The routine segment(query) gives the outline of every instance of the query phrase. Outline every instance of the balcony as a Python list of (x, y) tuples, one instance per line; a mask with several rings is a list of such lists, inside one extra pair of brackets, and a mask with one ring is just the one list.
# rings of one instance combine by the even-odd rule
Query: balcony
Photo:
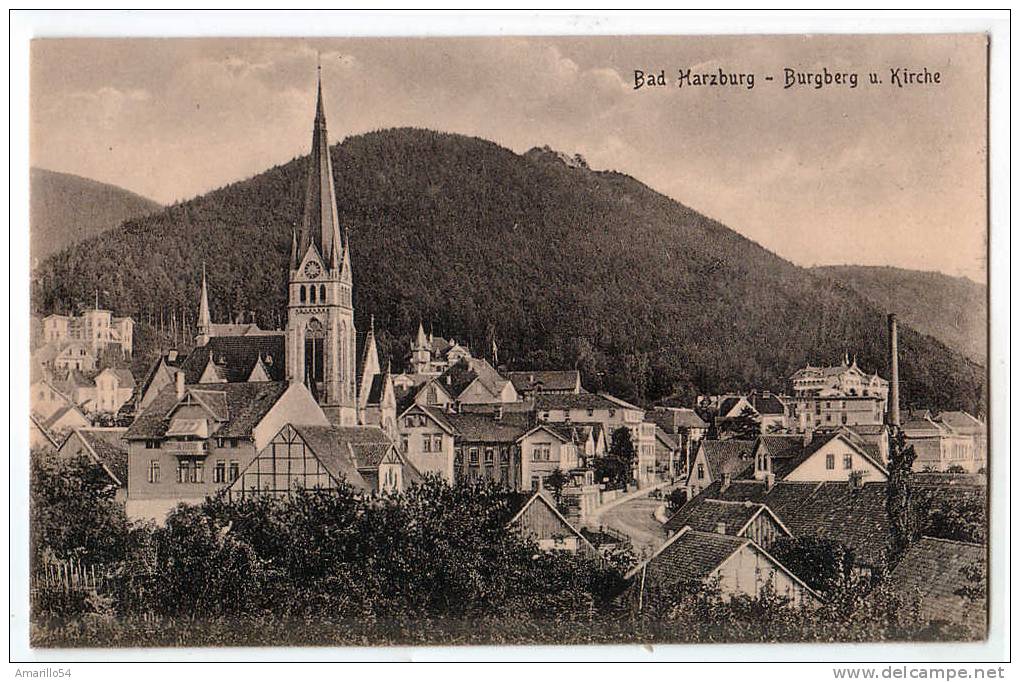
[(208, 454), (208, 445), (206, 441), (202, 440), (196, 441), (166, 441), (164, 447), (170, 454), (178, 456), (200, 456)]

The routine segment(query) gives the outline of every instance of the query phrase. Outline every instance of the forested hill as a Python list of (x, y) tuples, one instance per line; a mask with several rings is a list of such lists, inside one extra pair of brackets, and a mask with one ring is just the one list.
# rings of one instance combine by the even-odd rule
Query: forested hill
[[(834, 362), (848, 349), (865, 369), (887, 374), (885, 314), (847, 285), (791, 264), (731, 230), (619, 173), (589, 171), (581, 161), (537, 148), (521, 156), (485, 140), (416, 129), (394, 129), (353, 137), (333, 149), (340, 208), (352, 239), (358, 329), (364, 330), (373, 312), (381, 350), (399, 368), (420, 318), (438, 334), (470, 343), (477, 353), (487, 353), (495, 337), (501, 362), (517, 368), (579, 367), (589, 389), (603, 388), (635, 401), (757, 387), (780, 389), (793, 371), (806, 363)], [(70, 308), (99, 288), (117, 313), (158, 320), (160, 310), (187, 308), (193, 324), (203, 260), (207, 263), (214, 318), (220, 320), (253, 309), (262, 325), (276, 325), (284, 315), (286, 270), (293, 225), (301, 219), (305, 165), (303, 158), (125, 225), (53, 256), (37, 270), (33, 298), (38, 313)], [(903, 327), (901, 371), (905, 404), (978, 409), (983, 397), (983, 369), (933, 339)]]
[(987, 287), (962, 277), (954, 277), (936, 272), (918, 271), (889, 267), (851, 266), (829, 266), (814, 268), (816, 273), (834, 278), (848, 285), (872, 301), (875, 305), (896, 313), (900, 319), (920, 332), (930, 335), (982, 365), (986, 365), (987, 347)]
[(119, 187), (70, 174), (61, 173), (33, 167), (30, 172), (30, 258), (36, 263), (66, 247), (120, 225), (124, 220), (140, 217), (161, 209), (158, 203)]

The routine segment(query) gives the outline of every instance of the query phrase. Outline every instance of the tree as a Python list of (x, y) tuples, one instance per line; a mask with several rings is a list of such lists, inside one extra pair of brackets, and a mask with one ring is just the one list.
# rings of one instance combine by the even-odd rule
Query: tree
[(552, 493), (556, 506), (562, 508), (562, 499), (563, 489), (570, 481), (570, 477), (557, 467), (544, 481)]
[(733, 438), (743, 440), (755, 440), (761, 433), (761, 419), (752, 407), (746, 406), (738, 416), (725, 420), (722, 426), (722, 430)]
[(620, 426), (612, 432), (609, 454), (618, 459), (628, 466), (632, 466), (637, 454), (633, 441), (630, 429), (624, 426)]
[(917, 537), (918, 527), (914, 504), (912, 484), (913, 472), (913, 465), (916, 455), (913, 446), (906, 445), (905, 437), (901, 429), (894, 427), (889, 436), (889, 445), (890, 457), (889, 461), (886, 502), (886, 511), (889, 519), (891, 534), (890, 560), (894, 563)]

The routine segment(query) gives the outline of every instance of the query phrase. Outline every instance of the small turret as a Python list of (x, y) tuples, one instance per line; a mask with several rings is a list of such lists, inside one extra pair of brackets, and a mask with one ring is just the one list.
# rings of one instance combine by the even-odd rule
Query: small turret
[(203, 261), (202, 272), (202, 279), (199, 311), (197, 323), (197, 333), (195, 341), (197, 346), (204, 346), (208, 343), (211, 333), (211, 321), (208, 298), (207, 284), (205, 266)]

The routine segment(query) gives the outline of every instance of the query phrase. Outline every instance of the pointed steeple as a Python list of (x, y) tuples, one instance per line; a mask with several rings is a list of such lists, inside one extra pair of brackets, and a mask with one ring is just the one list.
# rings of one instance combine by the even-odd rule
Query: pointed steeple
[(203, 261), (202, 270), (202, 280), (197, 328), (196, 345), (203, 346), (207, 344), (210, 336), (211, 328), (211, 319), (209, 307), (205, 264)]
[(290, 269), (295, 270), (299, 267), (301, 255), (298, 250), (297, 235), (296, 230), (292, 228), (291, 260)]
[(297, 241), (298, 259), (303, 258), (310, 246), (314, 246), (328, 268), (335, 270), (339, 268), (344, 257), (344, 242), (342, 238), (339, 222), (332, 165), (330, 156), (320, 70), (317, 87), (317, 99), (306, 185), (305, 207)]
[(423, 348), (427, 346), (427, 341), (423, 326), (420, 320), (417, 333), (416, 340), (416, 348)]

